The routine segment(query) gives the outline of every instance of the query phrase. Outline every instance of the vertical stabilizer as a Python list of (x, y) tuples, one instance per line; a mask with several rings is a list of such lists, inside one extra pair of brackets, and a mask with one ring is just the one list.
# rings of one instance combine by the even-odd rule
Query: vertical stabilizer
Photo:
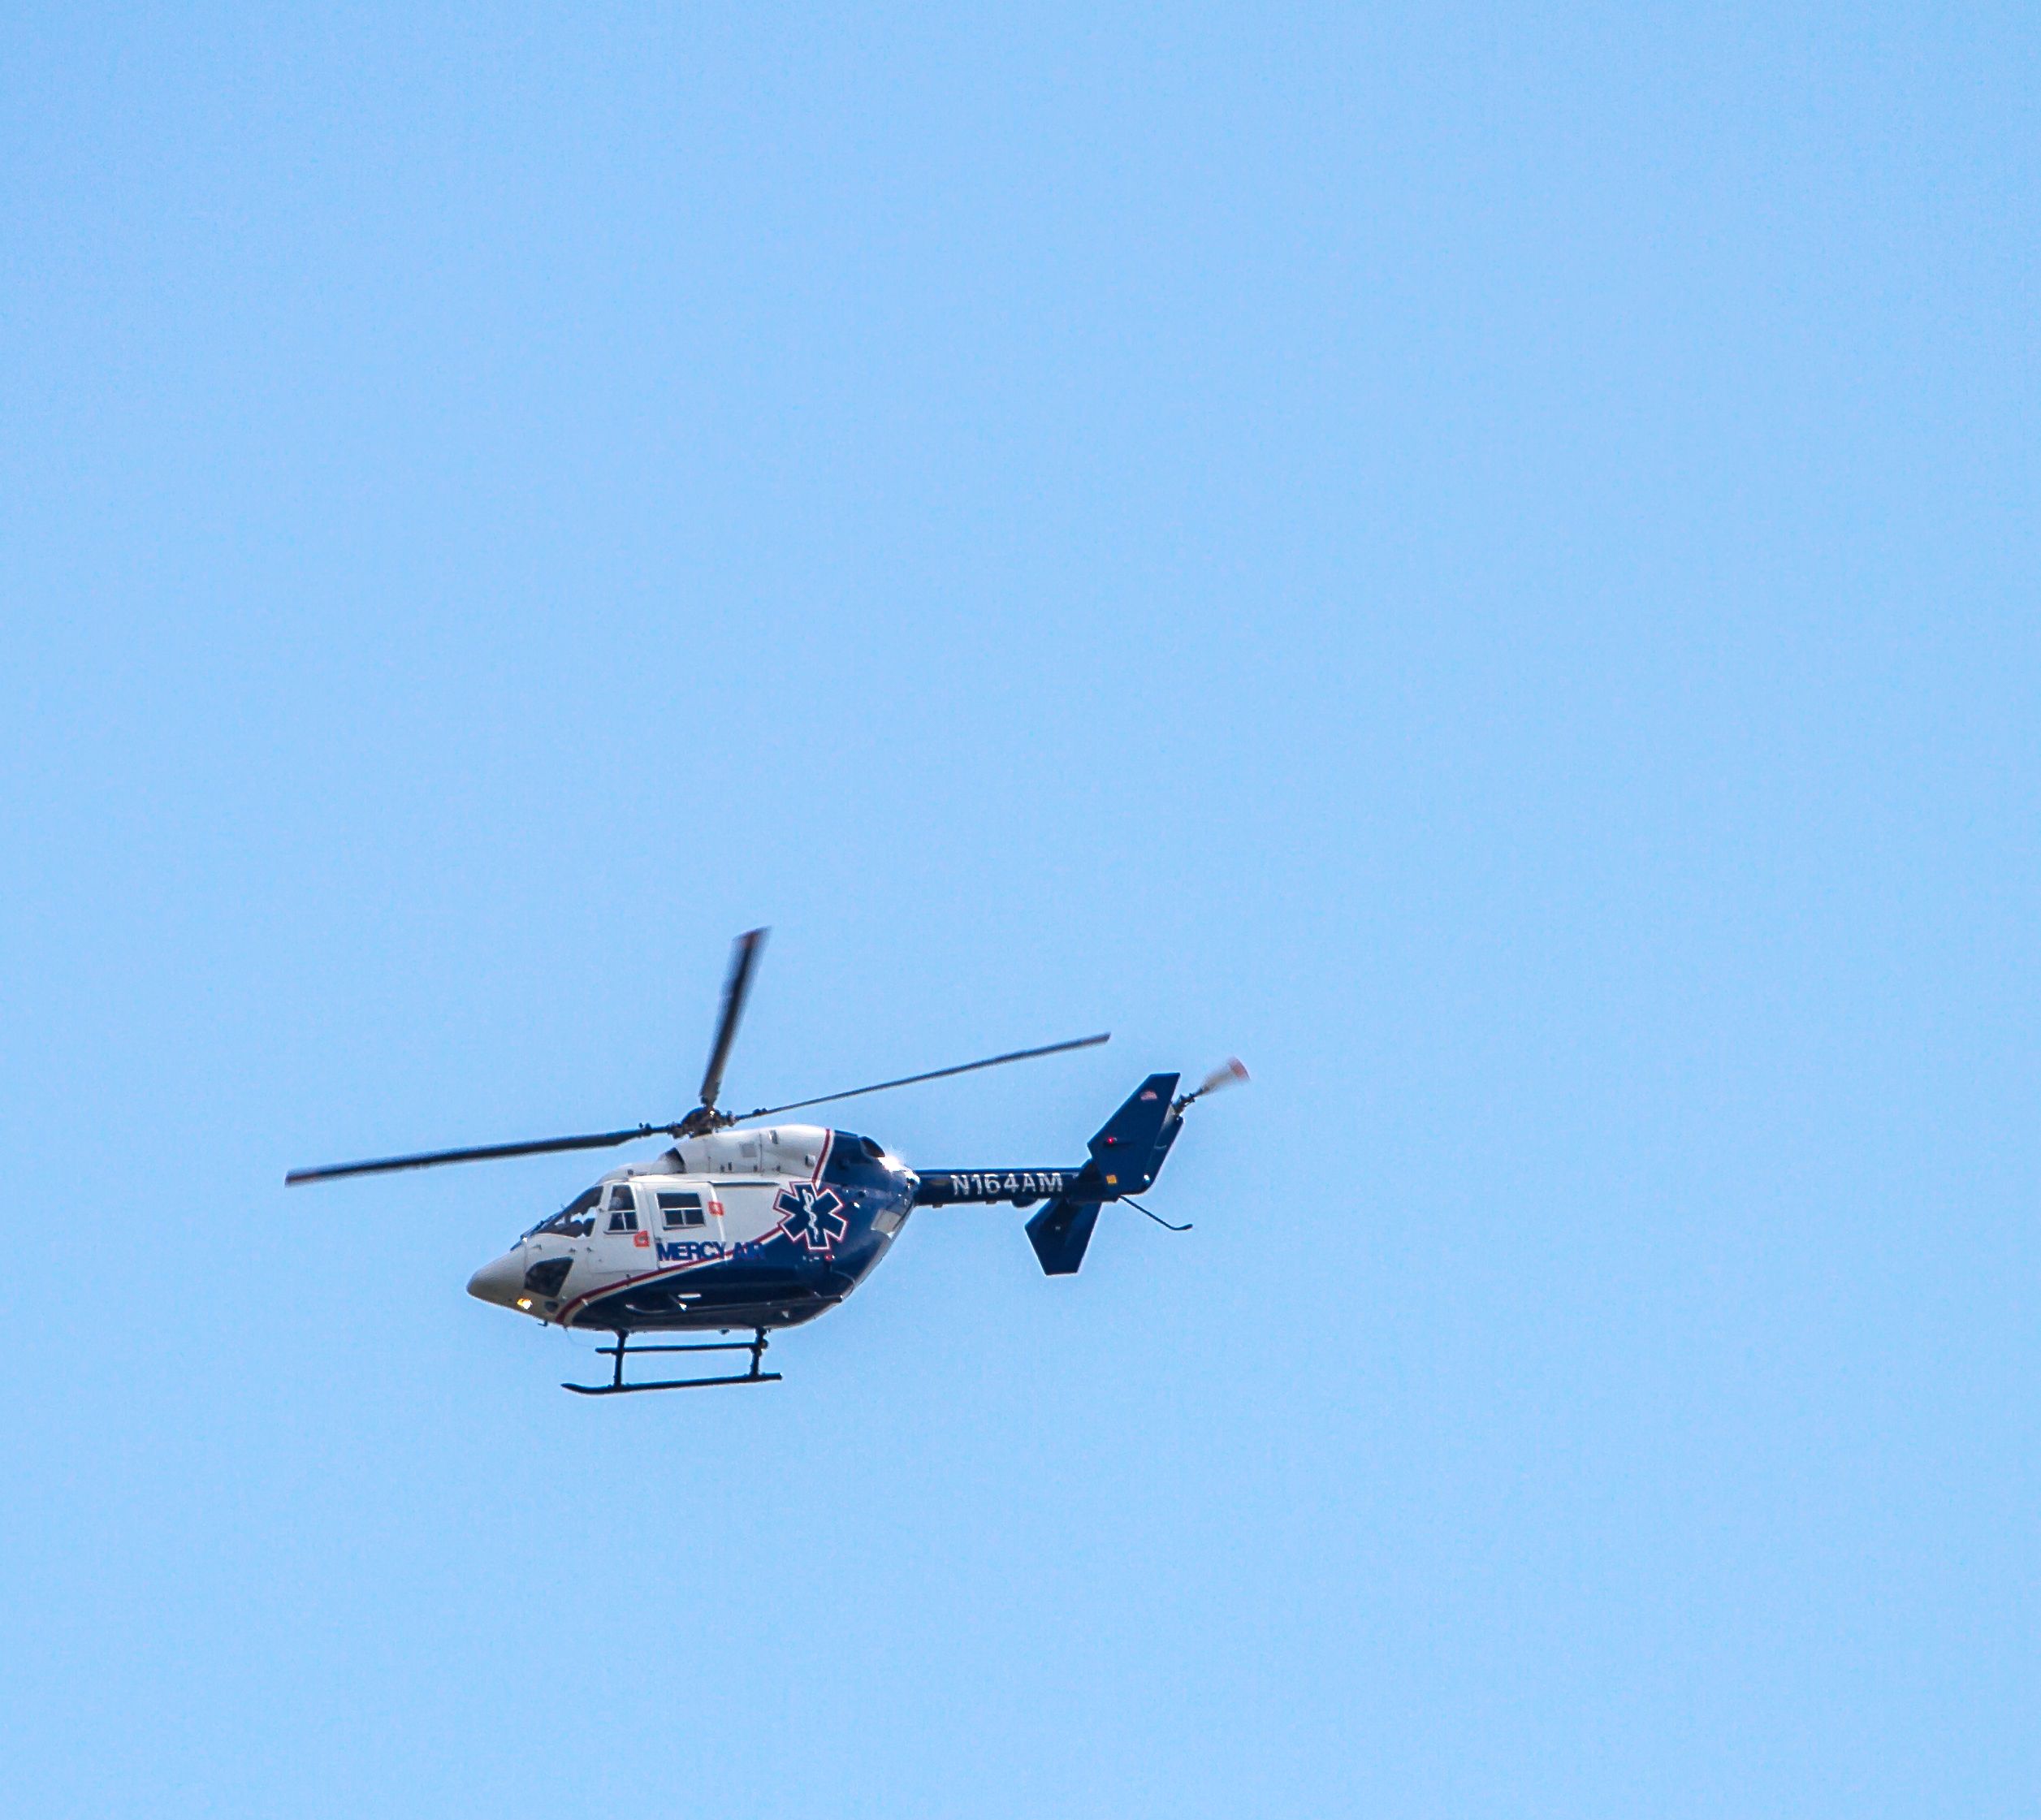
[(1150, 1075), (1090, 1141), (1092, 1169), (1096, 1171), (1105, 1200), (1145, 1191), (1153, 1182), (1179, 1122), (1173, 1112), (1173, 1098), (1180, 1078), (1175, 1072)]
[(1075, 1273), (1079, 1269), (1098, 1217), (1099, 1204), (1057, 1197), (1027, 1221), (1025, 1230), (1046, 1275)]

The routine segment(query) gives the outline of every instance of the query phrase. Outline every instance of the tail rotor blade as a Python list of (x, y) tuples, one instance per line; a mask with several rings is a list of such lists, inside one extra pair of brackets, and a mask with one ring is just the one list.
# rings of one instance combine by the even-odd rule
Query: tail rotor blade
[(750, 986), (757, 958), (768, 932), (763, 927), (742, 934), (733, 944), (730, 968), (724, 989), (721, 1015), (700, 1092), (700, 1107), (713, 1109), (722, 1083), (724, 1071)]
[(1192, 1093), (1186, 1097), (1181, 1104), (1185, 1106), (1211, 1093), (1234, 1084), (1247, 1083), (1251, 1078), (1243, 1063), (1236, 1057), (1209, 1074)]

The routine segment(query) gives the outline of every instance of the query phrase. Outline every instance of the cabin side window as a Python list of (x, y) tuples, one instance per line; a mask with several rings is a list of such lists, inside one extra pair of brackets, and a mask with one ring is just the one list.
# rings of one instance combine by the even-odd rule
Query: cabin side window
[(701, 1195), (697, 1191), (660, 1190), (656, 1195), (662, 1226), (668, 1230), (703, 1227), (707, 1222)]
[(612, 1184), (608, 1192), (607, 1230), (610, 1234), (635, 1233), (638, 1229), (634, 1196), (629, 1184)]

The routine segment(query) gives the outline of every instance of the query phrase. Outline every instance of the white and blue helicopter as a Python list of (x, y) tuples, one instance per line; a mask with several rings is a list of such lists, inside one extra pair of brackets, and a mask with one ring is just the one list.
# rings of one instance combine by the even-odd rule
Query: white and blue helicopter
[[(810, 1321), (843, 1301), (880, 1263), (915, 1208), (970, 1204), (1043, 1204), (1025, 1228), (1044, 1273), (1062, 1276), (1079, 1270), (1103, 1204), (1122, 1200), (1169, 1226), (1134, 1199), (1152, 1184), (1193, 1101), (1248, 1074), (1236, 1059), (1179, 1097), (1177, 1073), (1149, 1075), (1090, 1141), (1088, 1160), (1077, 1166), (914, 1170), (867, 1136), (811, 1125), (755, 1123), (788, 1112), (1107, 1042), (1102, 1033), (734, 1116), (716, 1109), (724, 1071), (766, 932), (759, 928), (737, 937), (698, 1108), (672, 1124), (397, 1156), (290, 1172), (287, 1185), (465, 1162), (605, 1148), (662, 1135), (675, 1141), (651, 1164), (616, 1169), (473, 1274), (469, 1294), (560, 1328), (613, 1334), (612, 1381), (562, 1387), (586, 1395), (774, 1381), (782, 1374), (761, 1370), (769, 1331)], [(625, 1382), (625, 1355), (632, 1336), (749, 1330), (751, 1339), (640, 1343), (641, 1352), (748, 1351), (750, 1369), (739, 1374)]]

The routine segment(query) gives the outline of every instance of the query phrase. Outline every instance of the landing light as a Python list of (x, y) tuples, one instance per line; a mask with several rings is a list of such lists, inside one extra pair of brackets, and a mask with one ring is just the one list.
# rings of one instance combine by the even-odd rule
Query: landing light
[(533, 1304), (531, 1297), (521, 1296), (517, 1299), (515, 1306), (521, 1311), (529, 1311)]

